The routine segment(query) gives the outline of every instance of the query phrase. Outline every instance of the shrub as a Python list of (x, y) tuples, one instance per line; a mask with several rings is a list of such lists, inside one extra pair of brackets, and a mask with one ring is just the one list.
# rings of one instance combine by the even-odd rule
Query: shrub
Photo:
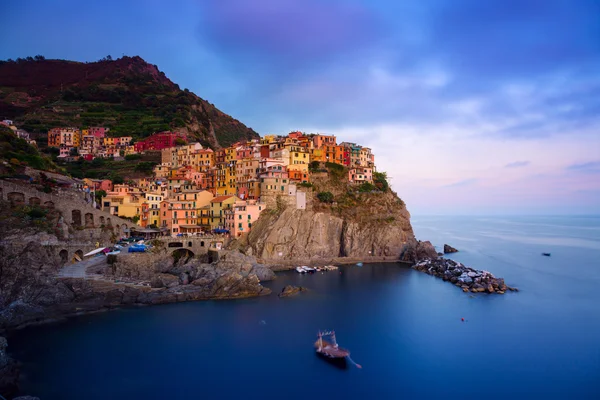
[(312, 188), (313, 186), (313, 184), (309, 182), (300, 182), (302, 183), (298, 184), (299, 187), (308, 188)]
[(139, 154), (127, 154), (129, 155), (125, 155), (125, 160), (128, 161), (138, 160), (141, 159), (141, 155)]
[(358, 186), (358, 191), (362, 193), (369, 192), (370, 192), (377, 189), (374, 185), (368, 182), (365, 182)]
[(330, 192), (320, 192), (317, 194), (317, 198), (322, 202), (327, 203), (332, 203), (334, 198), (333, 194)]
[(389, 190), (389, 185), (387, 181), (387, 174), (384, 172), (374, 172), (373, 175), (373, 179), (376, 187), (380, 190), (385, 192)]
[(46, 210), (39, 208), (35, 207), (28, 211), (27, 214), (30, 218), (35, 219), (40, 219), (45, 217), (47, 212)]

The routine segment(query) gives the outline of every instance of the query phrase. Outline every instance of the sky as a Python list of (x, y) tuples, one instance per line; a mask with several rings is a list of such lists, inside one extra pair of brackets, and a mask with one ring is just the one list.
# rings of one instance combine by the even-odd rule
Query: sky
[(600, 0), (437, 0), (423, 1), (379, 0), (147, 0), (87, 2), (68, 0), (9, 0), (0, 2), (0, 14), (8, 17), (0, 27), (0, 59), (41, 55), (52, 58), (93, 61), (110, 54), (113, 58), (137, 55), (158, 66), (171, 80), (201, 96), (261, 134), (284, 134), (296, 130), (337, 135), (339, 141), (353, 141), (374, 150), (378, 170), (387, 172), (392, 186), (414, 215), (433, 214), (600, 214)]

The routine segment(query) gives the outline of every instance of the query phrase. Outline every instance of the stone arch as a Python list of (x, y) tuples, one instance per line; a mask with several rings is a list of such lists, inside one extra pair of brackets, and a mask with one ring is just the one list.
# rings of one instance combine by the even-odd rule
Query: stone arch
[(84, 217), (85, 217), (85, 227), (88, 228), (93, 228), (94, 226), (94, 217), (92, 213), (86, 213)]
[(194, 257), (195, 255), (191, 250), (183, 248), (180, 248), (175, 250), (171, 253), (173, 257), (175, 260), (179, 260), (183, 258), (187, 260), (188, 259)]
[(112, 222), (110, 217), (107, 217), (106, 220), (106, 225), (110, 227), (112, 227)]
[(82, 224), (82, 220), (81, 211), (76, 209), (74, 209), (73, 211), (72, 209), (71, 216), (72, 224), (77, 226), (81, 226)]
[(66, 249), (62, 249), (59, 253), (59, 258), (60, 256), (61, 262), (62, 264), (66, 264), (68, 261), (68, 252)]
[(77, 261), (83, 260), (83, 254), (84, 254), (82, 250), (81, 249), (77, 249), (79, 250), (75, 251), (73, 259), (74, 262), (79, 262)]
[(105, 218), (104, 216), (100, 216), (99, 219), (99, 221), (101, 225), (105, 225)]
[(54, 202), (50, 201), (46, 201), (45, 203), (44, 201), (44, 207), (50, 209), (54, 209)]
[(17, 192), (9, 192), (7, 195), (7, 199), (13, 207), (15, 206), (19, 206), (24, 205), (25, 199), (25, 197), (23, 193)]
[(181, 248), (183, 247), (183, 243), (181, 242), (170, 242), (169, 244), (168, 242), (168, 247), (171, 248)]
[(34, 206), (40, 206), (41, 204), (41, 202), (40, 198), (36, 197), (30, 197), (29, 200), (29, 205)]
[(188, 242), (188, 247), (193, 247), (193, 242), (191, 241)]
[(204, 247), (205, 245), (204, 241), (201, 241), (200, 244), (201, 247)]

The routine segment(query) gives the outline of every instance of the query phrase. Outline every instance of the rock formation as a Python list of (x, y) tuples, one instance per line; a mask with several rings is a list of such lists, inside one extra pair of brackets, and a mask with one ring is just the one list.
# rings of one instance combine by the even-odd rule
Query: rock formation
[(185, 262), (174, 263), (172, 258), (166, 254), (132, 254), (111, 265), (106, 264), (104, 274), (97, 279), (55, 278), (56, 267), (46, 264), (49, 260), (42, 247), (32, 246), (20, 252), (21, 258), (15, 266), (27, 265), (23, 270), (30, 275), (27, 280), (15, 279), (15, 286), (11, 289), (19, 294), (11, 299), (3, 299), (5, 305), (0, 314), (0, 330), (7, 329), (50, 320), (73, 314), (105, 310), (123, 305), (144, 304), (153, 304), (208, 299), (223, 299), (248, 297), (270, 294), (270, 289), (263, 287), (257, 274), (265, 280), (272, 279), (274, 274), (261, 264), (257, 263), (255, 258), (232, 251), (221, 251), (219, 261), (211, 263), (195, 258)]
[(6, 349), (8, 345), (6, 339), (0, 336), (0, 394), (9, 398), (15, 394), (18, 388), (19, 372), (19, 368), (16, 362), (7, 354)]
[(301, 292), (308, 291), (308, 289), (300, 286), (286, 285), (278, 295), (280, 298), (283, 297), (288, 297), (296, 295), (300, 293)]
[(412, 262), (435, 253), (432, 245), (416, 241), (410, 222), (410, 215), (401, 201), (394, 193), (362, 194), (360, 202), (352, 211), (352, 215), (346, 212), (340, 213), (327, 209), (320, 211), (300, 210), (286, 208), (280, 212), (263, 213), (258, 221), (254, 224), (250, 233), (233, 246), (241, 249), (246, 254), (255, 256), (262, 262), (270, 266), (276, 266), (284, 264), (295, 265), (299, 263), (307, 265), (357, 259), (363, 261), (390, 261), (394, 260)]
[(444, 253), (445, 254), (454, 253), (458, 252), (458, 250), (454, 248), (447, 244), (444, 244), (444, 249), (443, 247)]

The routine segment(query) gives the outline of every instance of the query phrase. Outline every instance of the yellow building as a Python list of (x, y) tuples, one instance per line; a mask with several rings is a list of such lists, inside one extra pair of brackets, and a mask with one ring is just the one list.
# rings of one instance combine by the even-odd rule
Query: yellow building
[(225, 215), (224, 211), (232, 208), (236, 201), (242, 200), (235, 196), (231, 195), (229, 196), (218, 196), (211, 200), (210, 205), (210, 223), (211, 229), (220, 228), (225, 228)]
[(158, 192), (147, 192), (145, 195), (145, 199), (148, 204), (148, 219), (147, 224), (150, 225), (160, 226), (160, 202), (165, 198), (162, 194)]
[(106, 146), (115, 146), (115, 138), (111, 137), (104, 137), (103, 140), (103, 145)]
[(143, 194), (126, 185), (114, 185), (114, 192), (109, 192), (106, 196), (102, 198), (102, 210), (106, 211), (113, 215), (132, 219), (137, 216), (140, 219), (137, 223), (141, 225), (141, 219), (142, 204), (144, 201)]
[(324, 149), (320, 148), (311, 148), (310, 151), (310, 159), (311, 161), (326, 162), (326, 157)]
[(308, 165), (310, 162), (310, 154), (307, 149), (301, 147), (295, 146), (291, 146), (289, 149), (289, 155), (290, 159), (289, 166), (305, 164)]

